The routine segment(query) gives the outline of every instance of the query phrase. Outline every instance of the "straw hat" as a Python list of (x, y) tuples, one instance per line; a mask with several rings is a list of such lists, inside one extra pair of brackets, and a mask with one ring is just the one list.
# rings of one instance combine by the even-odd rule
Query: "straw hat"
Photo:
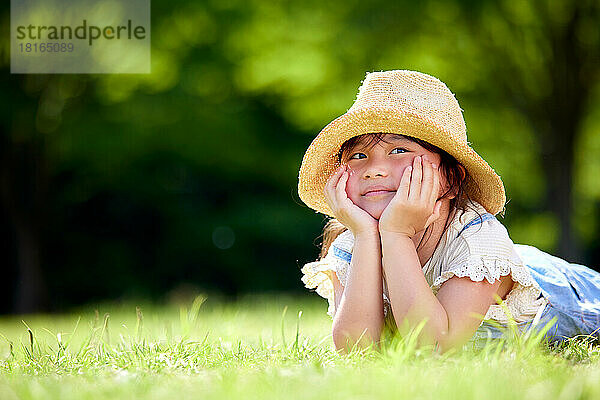
[(322, 129), (306, 151), (300, 168), (298, 190), (301, 200), (311, 208), (326, 215), (333, 216), (324, 196), (324, 188), (327, 181), (339, 165), (338, 154), (343, 143), (351, 138), (362, 134), (383, 132), (401, 134), (421, 139), (449, 153), (468, 170), (471, 178), (467, 183), (466, 189), (472, 199), (481, 204), (486, 210), (494, 215), (504, 210), (506, 200), (504, 187), (501, 179), (482, 157), (477, 154), (469, 145), (462, 111), (454, 95), (443, 82), (432, 76), (420, 72), (405, 70), (388, 71), (367, 73), (352, 107), (344, 114), (334, 120)]

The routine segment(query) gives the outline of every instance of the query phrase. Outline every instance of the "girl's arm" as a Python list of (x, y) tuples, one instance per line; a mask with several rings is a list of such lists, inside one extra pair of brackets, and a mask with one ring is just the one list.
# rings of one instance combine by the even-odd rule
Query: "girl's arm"
[(419, 342), (423, 344), (437, 343), (442, 351), (464, 343), (475, 331), (482, 319), (472, 317), (473, 312), (483, 316), (493, 301), (493, 295), (500, 286), (500, 279), (492, 284), (486, 282), (473, 282), (468, 279), (454, 277), (445, 282), (438, 292), (438, 298), (433, 294), (424, 277), (412, 237), (438, 219), (442, 200), (437, 200), (439, 189), (439, 171), (437, 166), (416, 156), (413, 161), (413, 168), (408, 167), (404, 170), (397, 193), (383, 212), (379, 222), (382, 246), (383, 266), (387, 281), (390, 300), (398, 328), (403, 331), (416, 327), (422, 321), (427, 320), (419, 336)]
[(342, 166), (332, 175), (325, 187), (325, 193), (328, 204), (337, 219), (353, 233), (354, 237), (353, 253), (351, 263), (351, 271), (342, 294), (335, 293), (335, 297), (340, 298), (339, 305), (336, 309), (332, 329), (333, 342), (338, 350), (346, 351), (347, 347), (356, 344), (360, 346), (367, 346), (379, 341), (383, 327), (383, 287), (381, 275), (381, 247), (377, 221), (365, 211), (358, 207), (346, 195), (346, 185), (349, 175), (346, 166)]
[(419, 336), (419, 344), (433, 344), (437, 343), (441, 352), (466, 343), (480, 324), (481, 318), (474, 317), (472, 313), (484, 316), (494, 300), (494, 296), (502, 281), (498, 280), (491, 284), (486, 281), (475, 282), (468, 278), (452, 277), (441, 286), (436, 298), (425, 280), (414, 244), (408, 235), (384, 233), (382, 237), (383, 264), (387, 278), (390, 301), (397, 326), (404, 332), (416, 326), (424, 319), (428, 319)]
[(340, 298), (333, 322), (333, 340), (337, 350), (346, 351), (355, 344), (366, 347), (379, 341), (384, 324), (380, 242), (378, 231), (369, 233), (359, 234), (355, 236), (350, 273), (347, 280), (346, 286), (339, 297), (337, 291), (335, 296)]

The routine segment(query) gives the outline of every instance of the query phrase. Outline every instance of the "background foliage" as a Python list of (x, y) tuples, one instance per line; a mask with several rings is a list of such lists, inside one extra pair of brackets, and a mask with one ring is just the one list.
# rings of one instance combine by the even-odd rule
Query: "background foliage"
[(503, 177), (509, 201), (503, 222), (515, 242), (535, 245), (551, 253), (598, 268), (600, 264), (600, 184), (596, 183), (600, 172), (600, 22), (598, 4), (595, 0), (466, 1), (330, 1), (152, 0), (152, 73), (147, 75), (10, 75), (9, 4), (0, 5), (0, 52), (1, 86), (0, 129), (1, 257), (7, 290), (0, 294), (0, 312), (26, 312), (124, 296), (154, 297), (190, 290), (221, 291), (230, 296), (252, 291), (302, 291), (299, 267), (317, 257), (320, 231), (325, 220), (301, 203), (296, 193), (297, 173), (303, 153), (319, 129), (349, 108), (366, 71), (409, 68), (437, 76), (451, 88), (463, 108), (471, 144)]

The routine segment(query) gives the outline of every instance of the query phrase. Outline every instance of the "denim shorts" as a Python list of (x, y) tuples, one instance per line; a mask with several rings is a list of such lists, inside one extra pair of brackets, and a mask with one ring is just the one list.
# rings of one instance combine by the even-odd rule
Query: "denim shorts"
[[(555, 316), (555, 321), (545, 335), (550, 342), (561, 341), (579, 335), (591, 335), (600, 339), (600, 273), (580, 264), (570, 263), (562, 259), (546, 253), (532, 246), (515, 244), (515, 250), (529, 270), (533, 279), (539, 284), (543, 296), (548, 302), (542, 312), (537, 329), (544, 327)], [(476, 332), (471, 341), (480, 344), (488, 338), (495, 339), (501, 338), (505, 330), (484, 321)], [(533, 319), (525, 322), (517, 323), (516, 327), (520, 332), (524, 332), (532, 328)], [(504, 329), (507, 325), (500, 324)]]

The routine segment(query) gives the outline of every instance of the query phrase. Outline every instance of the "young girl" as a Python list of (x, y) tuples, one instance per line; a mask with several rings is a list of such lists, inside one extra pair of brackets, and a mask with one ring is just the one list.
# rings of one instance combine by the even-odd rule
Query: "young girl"
[(504, 216), (505, 192), (501, 178), (469, 145), (461, 109), (452, 92), (438, 79), (416, 71), (396, 70), (368, 73), (351, 108), (324, 128), (314, 140), (304, 155), (299, 175), (299, 196), (308, 206), (331, 217), (325, 228), (320, 259), (302, 267), (303, 282), (329, 301), (328, 314), (333, 317), (333, 342), (340, 351), (355, 344), (366, 345), (379, 342), (384, 326), (405, 332), (425, 320), (419, 339), (421, 344), (434, 344), (440, 352), (460, 346), (470, 340), (486, 337), (499, 338), (503, 331), (496, 326), (514, 320), (521, 331), (557, 318), (546, 335), (552, 341), (580, 334), (596, 334), (600, 323), (600, 274), (584, 266), (569, 263), (530, 246), (513, 244), (505, 228), (494, 216), (501, 212)]

